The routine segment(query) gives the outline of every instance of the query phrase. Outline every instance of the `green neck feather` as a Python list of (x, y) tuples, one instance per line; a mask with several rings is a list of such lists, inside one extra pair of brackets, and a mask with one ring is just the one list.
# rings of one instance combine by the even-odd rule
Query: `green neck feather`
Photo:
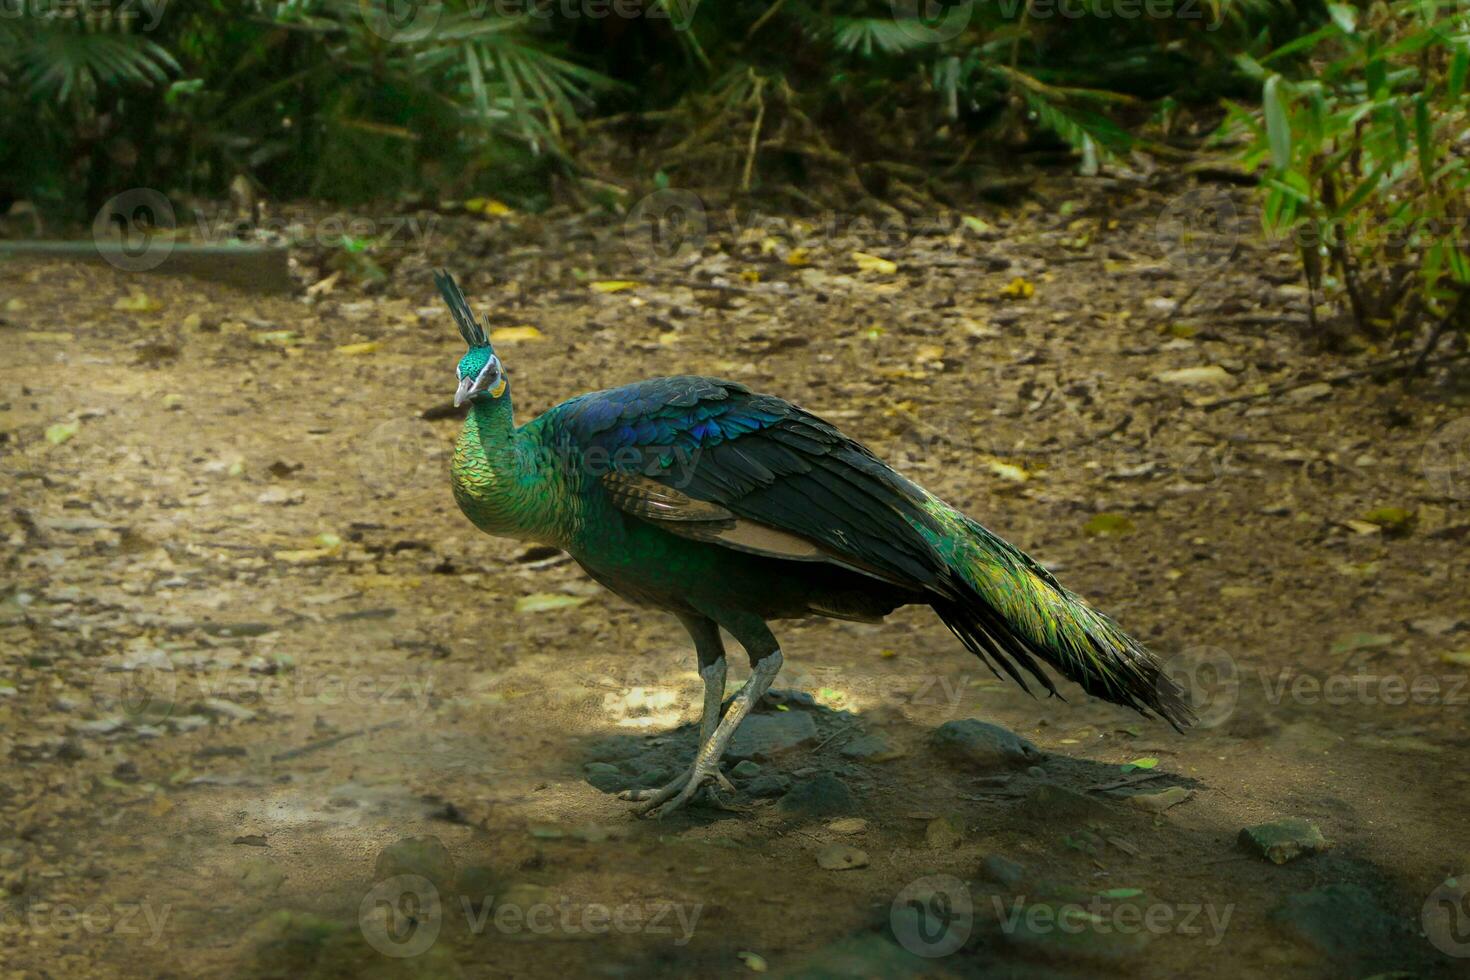
[(535, 434), (514, 425), (512, 401), (508, 391), (499, 398), (479, 398), (473, 401), (455, 448), (452, 472), (455, 498), (462, 511), (482, 530), (498, 536), (556, 542), (560, 537), (555, 526), (550, 483)]

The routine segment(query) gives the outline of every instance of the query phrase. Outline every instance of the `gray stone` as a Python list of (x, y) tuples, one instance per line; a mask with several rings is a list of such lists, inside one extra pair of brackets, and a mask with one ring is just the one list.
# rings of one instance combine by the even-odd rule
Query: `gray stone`
[(869, 763), (878, 763), (890, 761), (902, 757), (904, 753), (893, 746), (886, 737), (880, 734), (869, 734), (856, 739), (842, 748), (841, 753), (846, 758)]
[(403, 838), (387, 846), (378, 854), (374, 870), (374, 879), (379, 882), (402, 874), (424, 877), (444, 894), (451, 894), (456, 877), (454, 860), (440, 838), (430, 835)]
[(790, 790), (791, 782), (789, 778), (778, 774), (763, 774), (752, 779), (743, 786), (746, 793), (754, 798), (771, 798), (784, 795)]
[(1297, 818), (1288, 818), (1282, 820), (1243, 828), (1238, 837), (1239, 843), (1248, 850), (1277, 865), (1281, 865), (1300, 857), (1315, 854), (1325, 850), (1330, 846), (1317, 827), (1308, 821)]
[(1046, 961), (1057, 960), (1095, 964), (1114, 963), (1134, 958), (1145, 950), (1153, 936), (1146, 930), (1124, 931), (1112, 927), (1111, 921), (1093, 922), (1083, 904), (1038, 902), (1008, 910), (1001, 920), (1001, 929), (1006, 942), (1024, 955)]
[(618, 767), (609, 763), (599, 762), (590, 762), (583, 767), (588, 777), (596, 775), (616, 775), (620, 773)]
[(959, 846), (964, 837), (964, 824), (960, 818), (951, 816), (942, 816), (932, 820), (926, 825), (925, 838), (927, 845), (931, 848), (941, 850), (949, 850)]
[(1402, 922), (1389, 915), (1365, 888), (1351, 884), (1330, 884), (1289, 896), (1269, 913), (1268, 920), (1283, 932), (1329, 958), (1363, 967), (1373, 965), (1391, 967), (1394, 950), (1402, 950), (1409, 939), (1408, 930)]
[(843, 939), (821, 948), (776, 975), (791, 980), (863, 980), (876, 977), (899, 979), (907, 977), (931, 977), (936, 975), (934, 962), (912, 954), (880, 935), (869, 934)]
[(933, 734), (933, 744), (941, 755), (976, 769), (992, 769), (1031, 766), (1044, 758), (1043, 753), (1031, 742), (1002, 727), (972, 719), (965, 719), (943, 723)]
[(803, 711), (788, 711), (768, 714), (758, 714), (747, 717), (730, 741), (726, 754), (732, 760), (756, 759), (767, 760), (814, 741), (817, 735), (817, 728), (810, 714)]
[(834, 843), (823, 847), (815, 854), (818, 866), (826, 870), (847, 870), (865, 867), (869, 864), (869, 858), (866, 852), (846, 844)]
[(811, 779), (800, 783), (784, 796), (778, 805), (781, 811), (791, 814), (819, 817), (849, 815), (856, 809), (855, 799), (846, 784), (836, 777), (829, 774), (821, 774)]
[(761, 767), (755, 762), (748, 760), (743, 760), (733, 767), (731, 774), (737, 778), (748, 779), (759, 775), (762, 771)]
[(1026, 872), (1022, 865), (1003, 856), (991, 854), (982, 861), (981, 870), (981, 875), (988, 880), (1008, 887), (1017, 885), (1025, 878)]

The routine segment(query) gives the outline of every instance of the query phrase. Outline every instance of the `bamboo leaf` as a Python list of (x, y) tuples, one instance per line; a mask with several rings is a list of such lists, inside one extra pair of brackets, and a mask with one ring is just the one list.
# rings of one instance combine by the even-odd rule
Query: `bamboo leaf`
[(1263, 90), (1263, 106), (1268, 140), (1273, 164), (1277, 169), (1286, 170), (1291, 164), (1291, 133), (1287, 108), (1282, 90), (1283, 80), (1279, 74), (1273, 74), (1266, 80)]

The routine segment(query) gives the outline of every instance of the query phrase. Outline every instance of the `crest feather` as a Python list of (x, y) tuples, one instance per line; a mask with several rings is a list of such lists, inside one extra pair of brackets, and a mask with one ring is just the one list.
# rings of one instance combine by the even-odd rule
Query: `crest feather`
[(476, 318), (452, 274), (445, 270), (435, 270), (434, 275), (435, 284), (450, 310), (462, 337), (469, 347), (489, 346), (489, 339), (483, 327)]

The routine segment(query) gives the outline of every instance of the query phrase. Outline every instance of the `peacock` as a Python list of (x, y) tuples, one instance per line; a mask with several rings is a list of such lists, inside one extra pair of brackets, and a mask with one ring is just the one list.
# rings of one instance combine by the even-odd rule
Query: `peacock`
[[(452, 275), (436, 271), (435, 281), (469, 350), (459, 360), (454, 405), (469, 405), (451, 464), (454, 498), (470, 521), (489, 534), (554, 546), (567, 552), (592, 579), (627, 600), (673, 613), (691, 636), (705, 692), (697, 752), (688, 769), (663, 788), (624, 792), (640, 814), (666, 815), (686, 805), (702, 787), (729, 786), (718, 765), (735, 731), (772, 685), (784, 661), (769, 621), (811, 615), (874, 623), (904, 604), (927, 604), (971, 652), (1030, 692), (1027, 674), (1052, 695), (1058, 694), (1041, 661), (1097, 697), (1164, 719), (1180, 731), (1193, 717), (1181, 691), (1147, 650), (1021, 551), (908, 479), (824, 419), (779, 398), (727, 380), (698, 376), (659, 377), (574, 397), (517, 427), (507, 372)], [(726, 663), (721, 627), (744, 647), (752, 668), (748, 681), (725, 706)]]

